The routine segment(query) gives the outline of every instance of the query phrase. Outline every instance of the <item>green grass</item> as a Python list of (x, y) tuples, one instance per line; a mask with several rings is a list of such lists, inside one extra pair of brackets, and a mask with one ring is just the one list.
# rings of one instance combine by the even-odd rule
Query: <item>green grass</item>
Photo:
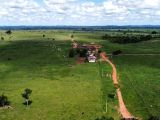
[[(116, 35), (119, 34), (123, 34), (123, 32), (108, 31), (108, 32), (103, 31), (101, 32), (96, 31), (92, 32), (55, 30), (39, 30), (35, 31), (14, 31), (11, 38), (2, 31), (0, 33), (5, 39), (4, 41), (0, 40), (0, 94), (5, 93), (11, 102), (13, 109), (4, 110), (0, 110), (0, 120), (43, 120), (93, 120), (100, 116), (105, 115), (114, 117), (115, 120), (119, 120), (119, 115), (117, 111), (118, 105), (117, 96), (113, 99), (108, 97), (108, 94), (116, 92), (110, 76), (106, 76), (106, 73), (111, 74), (111, 68), (108, 64), (104, 63), (99, 64), (99, 63), (92, 64), (76, 65), (75, 59), (66, 59), (62, 56), (68, 56), (68, 51), (71, 47), (70, 36), (72, 34), (74, 35), (74, 39), (80, 43), (89, 43), (94, 42), (103, 45), (102, 49), (108, 53), (110, 53), (115, 50), (119, 49), (123, 51), (123, 53), (130, 53), (159, 54), (160, 40), (159, 38), (152, 39), (151, 41), (123, 45), (111, 43), (106, 40), (102, 40), (101, 36), (107, 33)], [(122, 89), (122, 94), (129, 110), (134, 115), (143, 119), (147, 119), (149, 114), (156, 115), (160, 114), (158, 111), (160, 106), (159, 87), (160, 83), (159, 78), (159, 56), (120, 56), (113, 58), (113, 61), (117, 66), (121, 89)], [(24, 100), (21, 95), (25, 88), (29, 88), (33, 90), (31, 97), (33, 101), (32, 105), (28, 109), (22, 104)], [(59, 51), (53, 47), (61, 48), (62, 51)], [(45, 38), (42, 38), (43, 34), (46, 34)], [(106, 110), (106, 100), (107, 102), (107, 113)], [(102, 74), (102, 68), (103, 70), (103, 77)]]
[[(116, 90), (113, 84), (112, 77), (111, 78), (112, 73), (112, 69), (110, 65), (108, 63), (104, 62), (100, 62), (99, 64), (99, 68), (101, 79), (102, 89), (103, 93), (102, 98), (103, 96), (103, 107), (105, 111), (108, 116), (112, 116), (114, 119), (118, 120), (120, 119), (120, 115), (118, 113), (118, 100), (116, 94)], [(115, 97), (114, 98), (110, 98), (109, 95), (110, 94), (115, 94)]]
[[(55, 36), (60, 36), (58, 40), (54, 41), (51, 39), (47, 39), (52, 38), (52, 34), (47, 38), (41, 38), (41, 33), (37, 32), (14, 31), (12, 40), (7, 39), (7, 35), (5, 41), (1, 41), (0, 46), (0, 83), (0, 93), (3, 93), (8, 96), (8, 97), (11, 102), (13, 109), (7, 110), (0, 110), (0, 120), (12, 120), (14, 119), (19, 120), (23, 119), (26, 120), (30, 119), (31, 120), (51, 120), (55, 119), (64, 120), (82, 120), (95, 119), (100, 116), (105, 114), (104, 111), (103, 101), (105, 101), (102, 96), (103, 92), (101, 88), (101, 79), (99, 73), (99, 68), (98, 64), (75, 65), (75, 59), (67, 59), (63, 58), (63, 55), (67, 56), (69, 50), (71, 46), (71, 42), (64, 39), (69, 33), (62, 35), (61, 33)], [(22, 104), (24, 100), (21, 95), (25, 88), (29, 88), (33, 90), (31, 97), (33, 101), (32, 105), (28, 109)], [(63, 51), (59, 52), (52, 46), (56, 46), (57, 48), (61, 48)], [(51, 33), (47, 30), (47, 34)]]
[(160, 101), (159, 103), (160, 97), (160, 87), (159, 89), (160, 81), (160, 74), (159, 72), (160, 64), (159, 62), (160, 56), (120, 56), (114, 58), (113, 61), (118, 69), (119, 76), (120, 80), (120, 84), (125, 102), (130, 111), (133, 115), (144, 119), (145, 120), (149, 118), (151, 116), (159, 116), (160, 114), (160, 110), (159, 112), (160, 106)]
[[(0, 82), (1, 80), (0, 89), (0, 93), (5, 93), (11, 101), (13, 109), (11, 110), (0, 110), (0, 118), (3, 120), (14, 120), (12, 119), (21, 120), (22, 118), (25, 120), (32, 119), (30, 120), (48, 119), (67, 119), (65, 120), (74, 119), (82, 119), (86, 120), (90, 119), (94, 119), (103, 113), (102, 103), (101, 90), (101, 85), (98, 74), (97, 64), (86, 64), (82, 66), (74, 64), (76, 63), (72, 60), (66, 60), (62, 57), (67, 51), (70, 47), (70, 42), (44, 41), (36, 40), (22, 41), (18, 40), (10, 43), (2, 44), (0, 48), (0, 56), (1, 54), (0, 62)], [(22, 105), (23, 101), (21, 94), (25, 88), (29, 88), (33, 90), (33, 93), (31, 97), (33, 101), (32, 105), (28, 108)], [(61, 48), (63, 52), (58, 52), (52, 48), (52, 44), (55, 44)], [(69, 67), (70, 63), (74, 67)], [(8, 60), (9, 57), (12, 60)]]

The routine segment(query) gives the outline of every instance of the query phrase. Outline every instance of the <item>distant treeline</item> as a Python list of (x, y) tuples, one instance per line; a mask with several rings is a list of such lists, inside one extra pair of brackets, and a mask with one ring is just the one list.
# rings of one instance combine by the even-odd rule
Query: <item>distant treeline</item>
[(129, 35), (123, 36), (125, 35), (117, 36), (111, 36), (107, 34), (106, 33), (103, 37), (102, 35), (102, 39), (111, 41), (111, 42), (115, 43), (124, 44), (131, 43), (135, 43), (143, 41), (147, 41), (152, 39), (152, 36), (150, 35)]
[(138, 25), (140, 26), (136, 25), (120, 26), (113, 25), (109, 25), (107, 26), (0, 26), (0, 29), (3, 30), (9, 30), (7, 29), (14, 30), (48, 30), (53, 29), (68, 30), (78, 30), (87, 31), (102, 30), (118, 29), (160, 29), (160, 25)]

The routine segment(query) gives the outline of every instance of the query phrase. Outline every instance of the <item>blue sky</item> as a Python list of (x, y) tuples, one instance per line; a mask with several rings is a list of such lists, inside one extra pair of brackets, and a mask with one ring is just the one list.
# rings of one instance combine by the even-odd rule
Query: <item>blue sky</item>
[(0, 25), (88, 25), (143, 25), (155, 25), (160, 24), (160, 0), (4, 0), (0, 0), (0, 9), (1, 7), (0, 16)]

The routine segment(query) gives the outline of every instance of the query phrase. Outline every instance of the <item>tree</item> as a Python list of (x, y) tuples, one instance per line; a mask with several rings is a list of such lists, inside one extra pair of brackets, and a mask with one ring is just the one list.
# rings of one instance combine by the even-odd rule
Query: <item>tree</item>
[(24, 101), (26, 102), (22, 103), (28, 107), (32, 102), (30, 99), (30, 96), (32, 92), (32, 90), (27, 88), (24, 90), (24, 93), (22, 93), (22, 97), (26, 100)]
[(0, 107), (3, 107), (11, 105), (10, 104), (9, 100), (8, 102), (8, 97), (3, 94), (0, 96)]
[(13, 34), (12, 33), (12, 31), (11, 30), (7, 30), (5, 33), (9, 35)]
[(45, 37), (44, 33), (43, 35), (43, 39)]
[(74, 37), (73, 33), (71, 36), (72, 40)]
[(152, 31), (152, 34), (157, 34), (157, 32), (156, 31)]
[(1, 37), (1, 40), (4, 40), (4, 37)]
[(106, 34), (102, 36), (102, 39), (106, 40), (104, 39), (109, 39), (111, 36), (107, 34)]
[(70, 49), (69, 52), (69, 58), (73, 58), (75, 55), (75, 50), (74, 49)]

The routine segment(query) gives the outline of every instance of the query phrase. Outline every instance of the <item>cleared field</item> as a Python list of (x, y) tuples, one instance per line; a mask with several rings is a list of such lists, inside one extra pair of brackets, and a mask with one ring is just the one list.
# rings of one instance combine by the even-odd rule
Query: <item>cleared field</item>
[[(71, 46), (71, 41), (64, 41), (67, 35), (71, 34), (67, 32), (66, 36), (59, 34), (58, 40), (54, 41), (52, 39), (52, 34), (46, 38), (42, 38), (42, 34), (37, 31), (32, 32), (20, 31), (15, 31), (11, 40), (9, 40), (6, 35), (6, 40), (0, 42), (0, 93), (3, 93), (8, 96), (8, 97), (11, 102), (13, 109), (7, 110), (0, 110), (0, 120), (22, 120), (20, 119), (29, 120), (54, 120), (82, 120), (95, 119), (100, 116), (104, 115), (105, 109), (105, 100), (103, 97), (102, 81), (99, 72), (99, 64), (94, 64), (76, 65), (74, 59), (68, 59), (63, 56), (68, 56), (68, 51)], [(25, 88), (29, 88), (33, 90), (31, 97), (33, 101), (32, 105), (28, 109), (22, 104), (24, 100), (21, 95)]]
[(122, 89), (123, 96), (127, 106), (133, 115), (137, 116), (144, 119), (145, 120), (149, 118), (151, 116), (159, 116), (160, 114), (160, 110), (159, 112), (160, 106), (160, 101), (159, 103), (160, 97), (160, 87), (159, 89), (160, 81), (160, 72), (159, 67), (160, 69), (160, 64), (159, 59), (160, 61), (160, 56), (147, 56), (143, 55), (145, 56), (121, 56), (113, 58), (113, 62), (116, 64), (118, 71), (120, 80), (120, 84)]
[[(71, 46), (70, 37), (72, 33), (74, 35), (74, 39), (80, 43), (89, 43), (94, 42), (103, 45), (102, 49), (108, 53), (110, 53), (114, 50), (121, 49), (123, 53), (152, 54), (160, 54), (160, 42), (159, 38), (153, 39), (149, 41), (131, 44), (121, 44), (111, 43), (107, 40), (103, 40), (102, 37), (105, 33), (112, 34), (123, 34), (120, 32), (99, 32), (95, 31), (91, 32), (78, 31), (50, 30), (38, 30), (36, 31), (13, 31), (11, 36), (4, 34), (4, 31), (0, 31), (1, 35), (4, 36), (4, 40), (0, 40), (0, 94), (5, 93), (11, 102), (13, 109), (7, 110), (0, 110), (0, 120), (21, 120), (22, 118), (25, 120), (68, 120), (94, 120), (100, 116), (112, 116), (115, 120), (119, 120), (117, 95), (116, 97), (110, 99), (109, 94), (114, 94), (115, 90), (110, 76), (111, 72), (111, 67), (107, 64), (101, 63), (78, 65), (77, 66), (74, 59), (67, 59), (66, 57)], [(112, 58), (113, 62), (117, 66), (122, 93), (125, 102), (130, 112), (137, 117), (139, 117), (145, 120), (151, 115), (159, 116), (160, 96), (160, 91), (159, 70), (160, 66), (159, 62), (160, 56), (120, 56)], [(31, 97), (33, 101), (32, 105), (28, 109), (22, 104), (24, 100), (21, 95), (25, 88), (29, 88), (33, 90)], [(43, 33), (46, 36), (43, 38)]]

